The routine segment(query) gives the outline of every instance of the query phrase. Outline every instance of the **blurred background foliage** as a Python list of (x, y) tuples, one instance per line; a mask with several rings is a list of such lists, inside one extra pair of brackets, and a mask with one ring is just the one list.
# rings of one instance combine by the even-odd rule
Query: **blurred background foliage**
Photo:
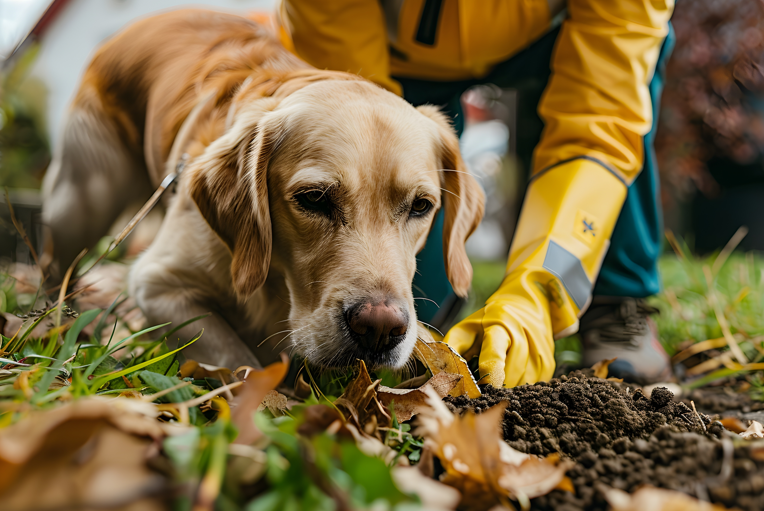
[(687, 0), (679, 2), (672, 21), (677, 37), (675, 49), (667, 67), (667, 80), (663, 96), (659, 130), (656, 145), (666, 188), (684, 197), (696, 189), (708, 195), (718, 194), (720, 187), (731, 180), (709, 168), (709, 161), (721, 159), (741, 167), (756, 164), (756, 176), (745, 176), (750, 179), (764, 177), (764, 168), (761, 164), (764, 148), (764, 2), (757, 0)]
[[(662, 197), (667, 227), (685, 239), (691, 251), (707, 255), (722, 247), (742, 224), (750, 229), (740, 248), (746, 250), (764, 250), (764, 217), (761, 213), (764, 194), (764, 0), (678, 0), (672, 22), (676, 33), (676, 45), (669, 61), (656, 141), (662, 185)], [(523, 195), (523, 171), (517, 157), (524, 127), (534, 122), (533, 109), (519, 103), (517, 91), (503, 91), (495, 87), (483, 87), (466, 92), (464, 99), (468, 127), (463, 138), (463, 148), (489, 195), (487, 218), (468, 247), (476, 265), (473, 297), (469, 308), (479, 307), (501, 279), (507, 251)], [(49, 126), (56, 124), (54, 93), (64, 88), (60, 79), (43, 80), (29, 70), (45, 61), (44, 51), (54, 46), (79, 44), (71, 34), (85, 30), (79, 9), (93, 10), (86, 0), (67, 2), (62, 15), (47, 23), (51, 30), (36, 33), (10, 60), (0, 64), (0, 187), (16, 188), (38, 189), (50, 156)], [(148, 0), (126, 0), (98, 7), (107, 10), (111, 23), (92, 35), (91, 40), (101, 40), (129, 20), (127, 12), (159, 8)], [(268, 9), (269, 1), (249, 0), (235, 4), (242, 12)], [(63, 31), (56, 24), (76, 24)], [(73, 65), (70, 73), (80, 74), (79, 65)], [(28, 218), (36, 218), (33, 210)]]
[(678, 0), (672, 21), (676, 35), (676, 45), (668, 66), (655, 145), (661, 174), (662, 196), (667, 226), (685, 238), (693, 250), (699, 253), (709, 253), (723, 246), (741, 225), (748, 226), (749, 234), (740, 246), (747, 250), (764, 250), (764, 216), (760, 213), (764, 200), (764, 45), (764, 3), (760, 0)]
[(12, 188), (39, 188), (43, 174), (50, 160), (50, 152), (46, 132), (45, 111), (47, 88), (39, 79), (27, 79), (26, 75), (29, 67), (36, 57), (38, 46), (33, 45), (21, 54), (14, 65), (0, 71), (0, 186)]

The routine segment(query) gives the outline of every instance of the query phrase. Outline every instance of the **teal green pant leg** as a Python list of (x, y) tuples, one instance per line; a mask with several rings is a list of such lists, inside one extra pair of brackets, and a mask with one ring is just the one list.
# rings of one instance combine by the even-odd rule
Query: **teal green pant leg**
[(655, 73), (650, 85), (653, 110), (653, 125), (651, 130), (644, 138), (644, 167), (629, 189), (627, 197), (611, 238), (611, 245), (606, 255), (597, 281), (593, 291), (594, 296), (618, 296), (642, 298), (655, 294), (660, 291), (660, 278), (657, 265), (662, 250), (663, 224), (659, 192), (659, 176), (655, 152), (653, 146), (661, 97), (665, 75), (665, 66), (673, 48), (675, 40), (673, 29), (670, 25), (669, 33), (662, 47)]
[(421, 321), (432, 324), (445, 300), (454, 292), (448, 280), (443, 259), (443, 230), (444, 216), (442, 208), (438, 213), (430, 235), (424, 248), (417, 256), (417, 270), (412, 287), (417, 314), (417, 318)]
[[(447, 277), (443, 255), (443, 235), (444, 213), (442, 208), (437, 214), (425, 246), (417, 256), (417, 269), (412, 286), (417, 315), (419, 320), (445, 332), (452, 324), (460, 308), (459, 302)], [(453, 120), (454, 126), (459, 136), (463, 130), (463, 118), (461, 111), (459, 96), (452, 93), (450, 99), (443, 102), (444, 106), (443, 110)], [(407, 98), (414, 104), (419, 103)]]

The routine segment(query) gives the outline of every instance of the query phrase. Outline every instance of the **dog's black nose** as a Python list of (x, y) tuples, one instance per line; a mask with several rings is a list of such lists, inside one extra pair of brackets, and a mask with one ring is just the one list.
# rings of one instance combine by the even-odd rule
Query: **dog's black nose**
[(390, 350), (402, 342), (407, 331), (409, 319), (407, 312), (397, 305), (386, 302), (373, 304), (369, 299), (357, 303), (348, 309), (345, 315), (345, 319), (349, 329), (351, 337), (365, 349), (375, 352), (382, 352)]

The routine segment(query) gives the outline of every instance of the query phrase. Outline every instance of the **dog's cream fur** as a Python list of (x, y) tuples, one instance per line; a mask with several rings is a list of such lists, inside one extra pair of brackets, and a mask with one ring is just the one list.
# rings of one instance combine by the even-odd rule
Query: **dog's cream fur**
[[(193, 123), (190, 140), (182, 149), (192, 157), (154, 243), (135, 264), (130, 277), (131, 290), (149, 321), (178, 323), (210, 311), (212, 315), (180, 332), (187, 337), (203, 326), (203, 338), (188, 349), (190, 357), (228, 367), (269, 363), (288, 345), (321, 366), (339, 366), (363, 357), (372, 366), (401, 367), (410, 357), (418, 332), (411, 286), (416, 268), (415, 256), (424, 244), (438, 208), (445, 207), (444, 252), (448, 277), (459, 295), (467, 294), (472, 272), (463, 245), (482, 217), (484, 195), (461, 161), (456, 137), (444, 117), (433, 107), (413, 108), (402, 99), (352, 74), (314, 70), (285, 51), (263, 28), (241, 17), (186, 9), (137, 22), (107, 43), (94, 57), (75, 100), (60, 148), (45, 179), (43, 219), (51, 229), (45, 252), (47, 265), (60, 274), (83, 247), (93, 246), (130, 201), (145, 198), (167, 173), (165, 162), (181, 125), (202, 96), (215, 95)], [(344, 312), (355, 300), (392, 299), (406, 308), (410, 324), (403, 342), (385, 353), (362, 352), (349, 336), (344, 323)], [(303, 196), (309, 191), (322, 191), (332, 204), (325, 212), (305, 208)], [(419, 217), (410, 212), (415, 200), (432, 202), (431, 211)]]

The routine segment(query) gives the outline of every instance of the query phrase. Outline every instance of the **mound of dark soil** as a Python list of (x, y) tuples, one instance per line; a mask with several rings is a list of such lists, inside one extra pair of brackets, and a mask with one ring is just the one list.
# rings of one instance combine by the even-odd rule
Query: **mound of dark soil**
[(764, 509), (764, 457), (758, 460), (752, 456), (748, 445), (734, 446), (719, 423), (712, 423), (708, 417), (695, 414), (686, 404), (674, 402), (672, 393), (665, 389), (656, 389), (650, 397), (623, 384), (591, 377), (579, 371), (547, 382), (508, 389), (487, 388), (479, 399), (450, 398), (446, 401), (455, 413), (468, 409), (480, 412), (502, 401), (508, 402), (503, 425), (504, 438), (514, 448), (527, 453), (543, 455), (558, 452), (575, 460), (576, 464), (568, 473), (576, 489), (575, 495), (558, 489), (532, 501), (532, 509), (563, 511), (608, 509), (602, 490), (611, 487), (631, 492), (644, 484), (681, 491), (699, 498), (750, 511)]

